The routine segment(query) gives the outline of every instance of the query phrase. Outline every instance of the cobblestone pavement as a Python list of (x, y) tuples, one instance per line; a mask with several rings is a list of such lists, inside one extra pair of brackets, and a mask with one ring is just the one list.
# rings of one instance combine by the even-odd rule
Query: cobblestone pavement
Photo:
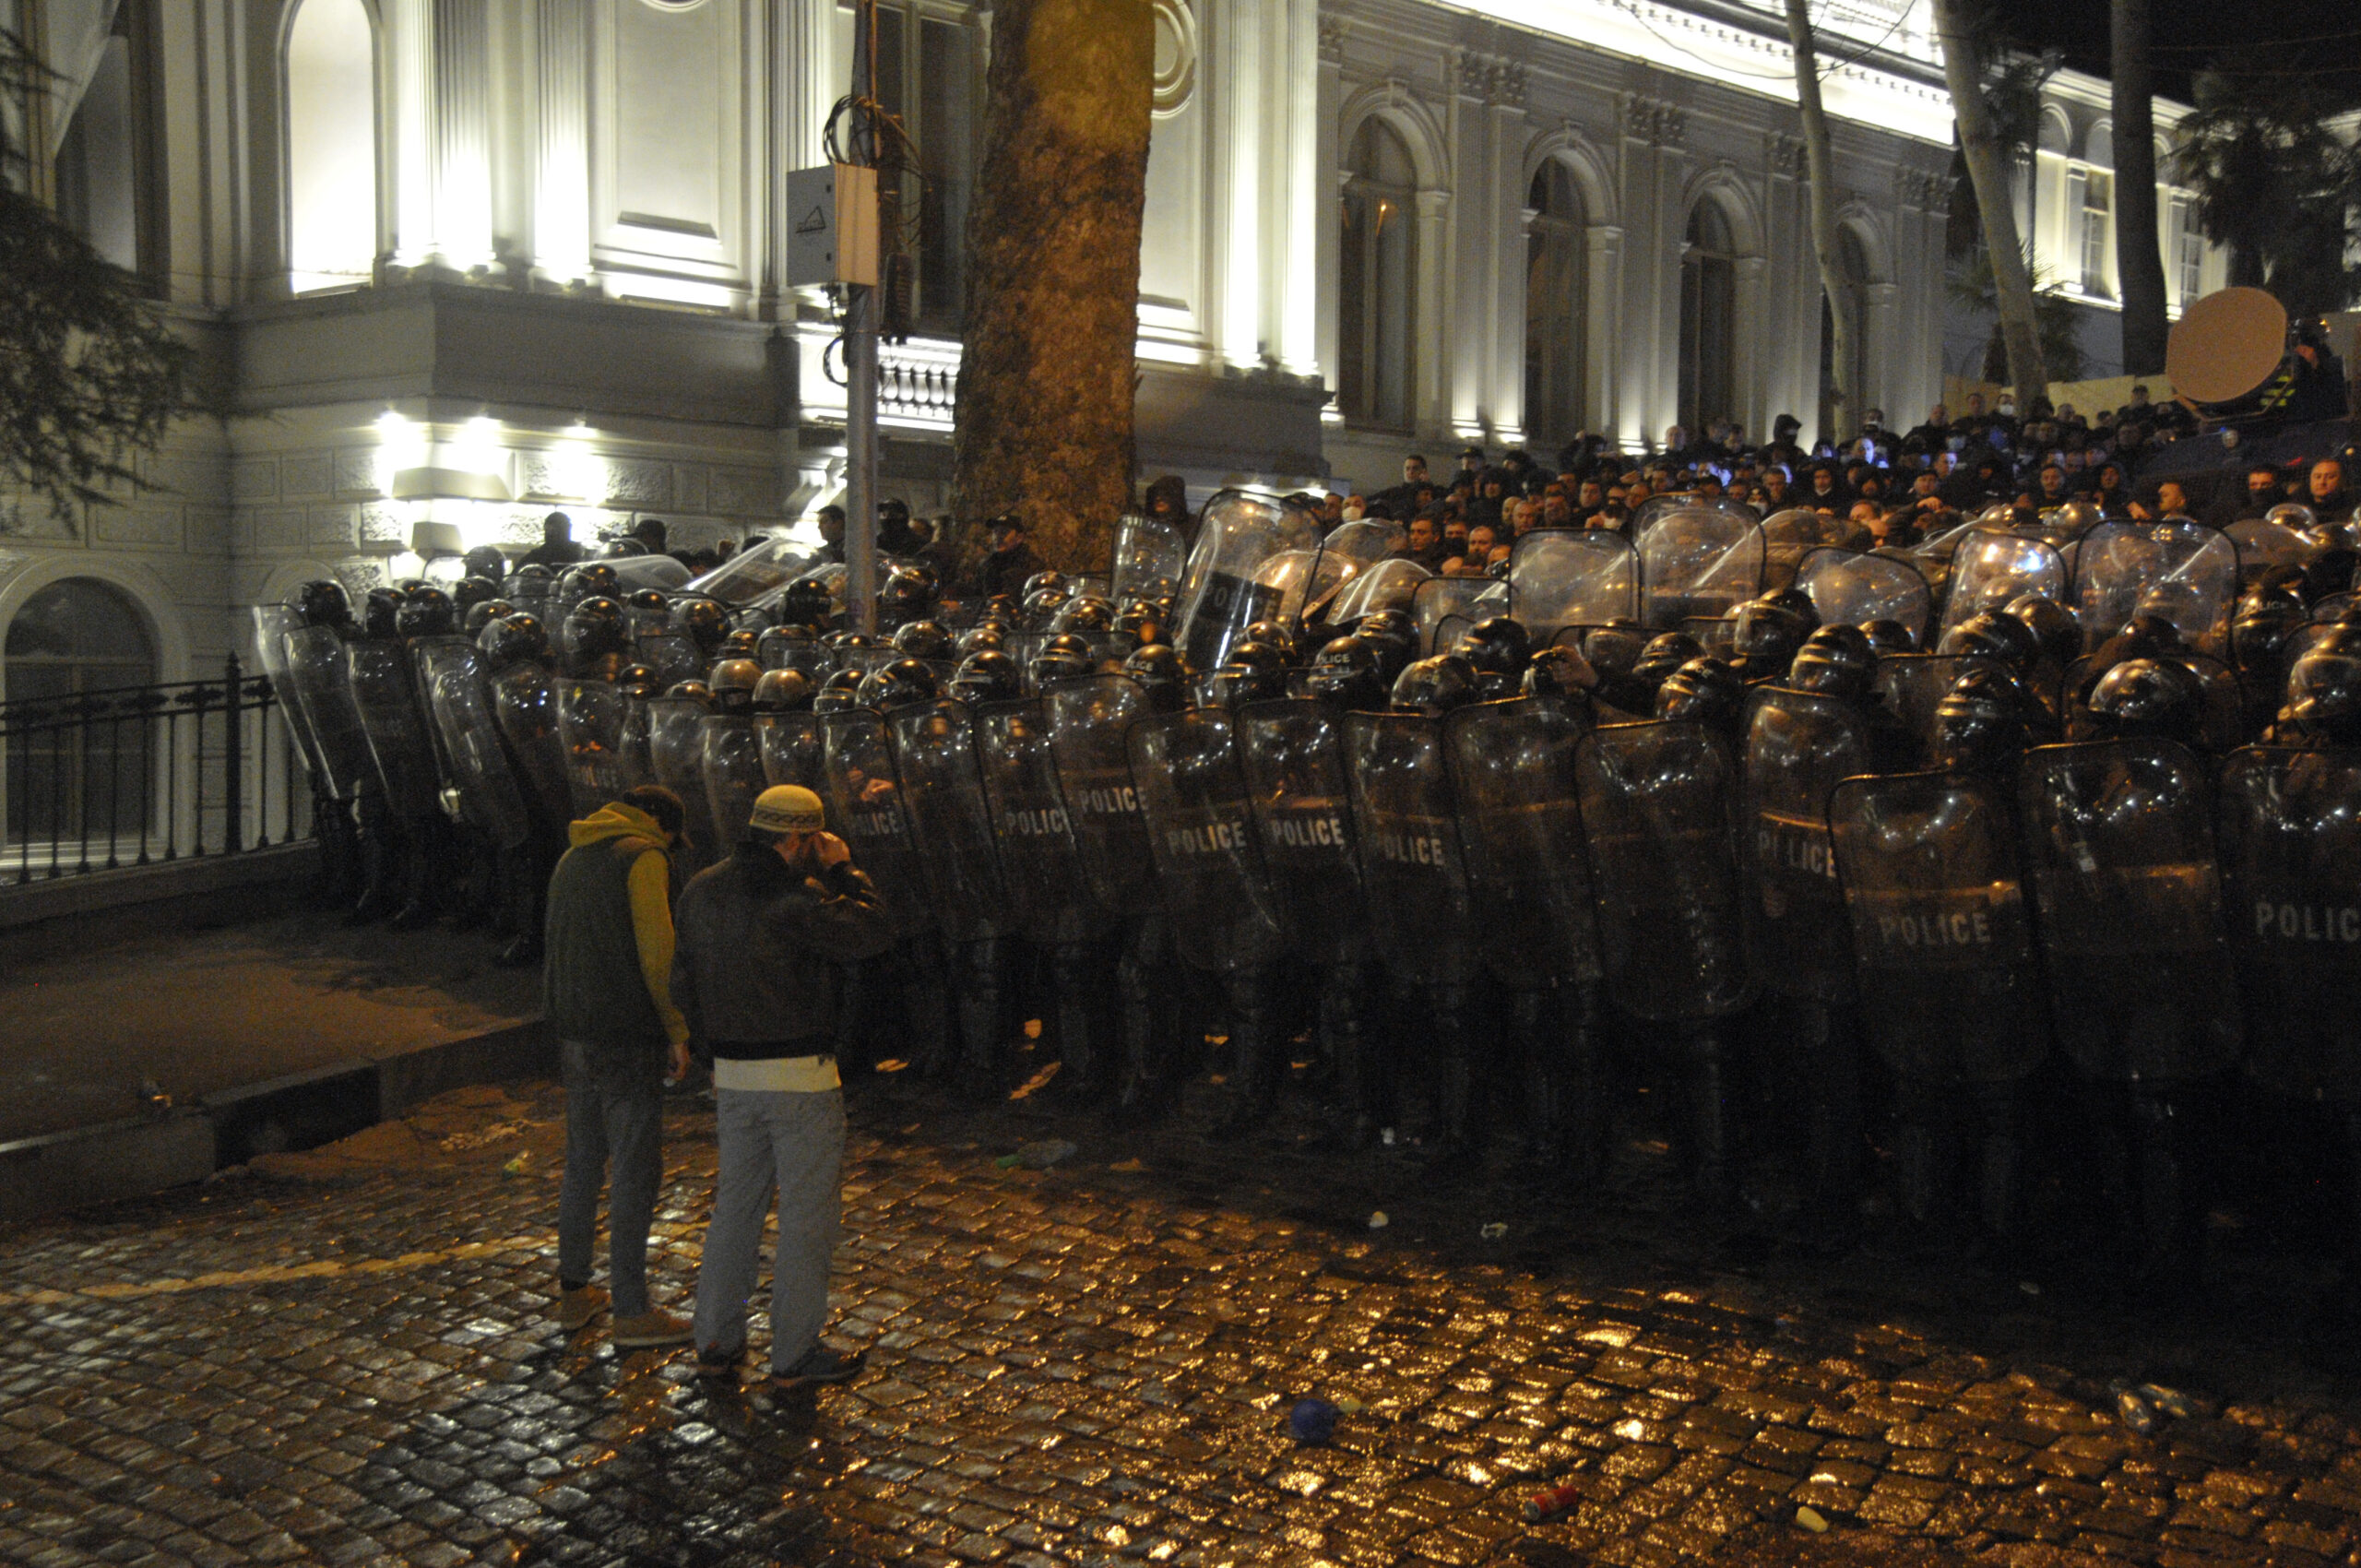
[[(860, 1381), (802, 1401), (696, 1388), (679, 1352), (616, 1356), (597, 1327), (570, 1341), (548, 1321), (561, 1103), (552, 1085), (464, 1091), (327, 1150), (269, 1157), (200, 1191), (0, 1233), (0, 1562), (767, 1563), (970, 1562), (1611, 1563), (2353, 1563), (2361, 1536), (2361, 1400), (2293, 1329), (2290, 1299), (2233, 1277), (2202, 1305), (2155, 1301), (2132, 1330), (2118, 1305), (1887, 1244), (1832, 1261), (1703, 1221), (1679, 1198), (1662, 1146), (1631, 1136), (1603, 1192), (1572, 1203), (1499, 1178), (1447, 1188), (1421, 1179), (1404, 1148), (1348, 1158), (1270, 1137), (1219, 1145), (1186, 1128), (1128, 1137), (1033, 1099), (967, 1111), (896, 1075), (857, 1091), (835, 1332), (871, 1351)], [(708, 1114), (690, 1097), (670, 1114), (658, 1284), (686, 1296), (714, 1161)], [(2125, 1430), (2110, 1383), (2169, 1381), (2196, 1403), (2147, 1436)], [(1292, 1443), (1287, 1410), (1309, 1394), (1347, 1404), (1330, 1445)], [(1000, 1157), (1049, 1134), (1081, 1146), (1047, 1170), (1001, 1165)], [(1568, 1487), (1563, 1511), (1529, 1524), (1521, 1505), (1543, 1487)]]

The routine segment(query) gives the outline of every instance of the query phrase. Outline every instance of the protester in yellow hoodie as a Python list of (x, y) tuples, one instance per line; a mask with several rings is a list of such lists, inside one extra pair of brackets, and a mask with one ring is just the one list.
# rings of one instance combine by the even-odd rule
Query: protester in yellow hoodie
[(614, 1344), (621, 1350), (685, 1343), (692, 1337), (689, 1324), (652, 1306), (646, 1283), (646, 1246), (662, 1170), (660, 1137), (664, 1078), (687, 1072), (689, 1029), (669, 992), (674, 947), (669, 852), (682, 832), (683, 808), (678, 797), (661, 787), (643, 786), (569, 826), (570, 846), (549, 884), (545, 927), (543, 1011), (562, 1049), (567, 1115), (566, 1163), (560, 1201), (558, 1320), (569, 1334), (587, 1326), (609, 1300), (590, 1280), (599, 1188), (612, 1161), (609, 1222)]

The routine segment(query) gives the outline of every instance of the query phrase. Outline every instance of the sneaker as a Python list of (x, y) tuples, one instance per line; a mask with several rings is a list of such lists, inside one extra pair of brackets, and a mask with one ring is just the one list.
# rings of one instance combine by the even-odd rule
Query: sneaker
[(617, 1318), (613, 1324), (612, 1342), (618, 1349), (649, 1348), (687, 1344), (694, 1338), (692, 1324), (657, 1309), (634, 1316)]
[(715, 1348), (702, 1348), (698, 1350), (693, 1374), (700, 1380), (735, 1382), (745, 1355), (744, 1347), (727, 1352)]
[(563, 1330), (569, 1334), (576, 1333), (587, 1326), (608, 1304), (609, 1297), (606, 1290), (594, 1285), (577, 1287), (562, 1287), (554, 1310), (554, 1314)]
[(790, 1368), (772, 1374), (769, 1384), (775, 1391), (787, 1392), (822, 1384), (840, 1384), (849, 1381), (860, 1372), (865, 1362), (865, 1351), (857, 1351), (848, 1355), (820, 1343)]

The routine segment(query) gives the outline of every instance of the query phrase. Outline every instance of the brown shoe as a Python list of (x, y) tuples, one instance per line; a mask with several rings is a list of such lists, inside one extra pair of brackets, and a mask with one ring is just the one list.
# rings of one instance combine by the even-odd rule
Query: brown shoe
[(657, 1309), (651, 1309), (647, 1313), (634, 1316), (617, 1318), (612, 1324), (612, 1342), (618, 1349), (651, 1348), (688, 1344), (694, 1338), (692, 1324)]
[(594, 1285), (580, 1286), (562, 1289), (552, 1313), (562, 1329), (568, 1334), (577, 1333), (588, 1325), (609, 1304), (608, 1291)]

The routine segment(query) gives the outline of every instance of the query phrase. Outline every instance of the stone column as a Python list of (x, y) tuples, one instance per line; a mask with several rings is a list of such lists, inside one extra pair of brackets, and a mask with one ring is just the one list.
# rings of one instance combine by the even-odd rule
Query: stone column
[(1613, 439), (1619, 435), (1622, 403), (1620, 393), (1623, 376), (1616, 357), (1626, 318), (1622, 258), (1624, 231), (1619, 225), (1594, 224), (1585, 229), (1586, 254), (1584, 300), (1578, 302), (1586, 336), (1584, 362), (1585, 427)]
[(1447, 188), (1418, 191), (1416, 196), (1418, 220), (1416, 284), (1418, 293), (1413, 348), (1415, 358), (1412, 395), (1413, 428), (1423, 434), (1442, 429), (1449, 423), (1444, 354), (1440, 345), (1446, 333), (1450, 250), (1449, 223), (1453, 195)]
[(432, 58), (434, 81), (434, 248), (441, 260), (464, 272), (492, 261), (489, 63), (490, 42), (486, 0), (435, 0)]
[(435, 0), (386, 0), (384, 11), (393, 137), (394, 232), (391, 259), (402, 267), (423, 266), (436, 251), (434, 104), (436, 100), (433, 50), (435, 15)]
[(544, 279), (563, 285), (587, 279), (590, 272), (590, 221), (587, 91), (589, 37), (587, 0), (537, 0), (539, 92), (535, 172), (533, 242), (536, 270)]

